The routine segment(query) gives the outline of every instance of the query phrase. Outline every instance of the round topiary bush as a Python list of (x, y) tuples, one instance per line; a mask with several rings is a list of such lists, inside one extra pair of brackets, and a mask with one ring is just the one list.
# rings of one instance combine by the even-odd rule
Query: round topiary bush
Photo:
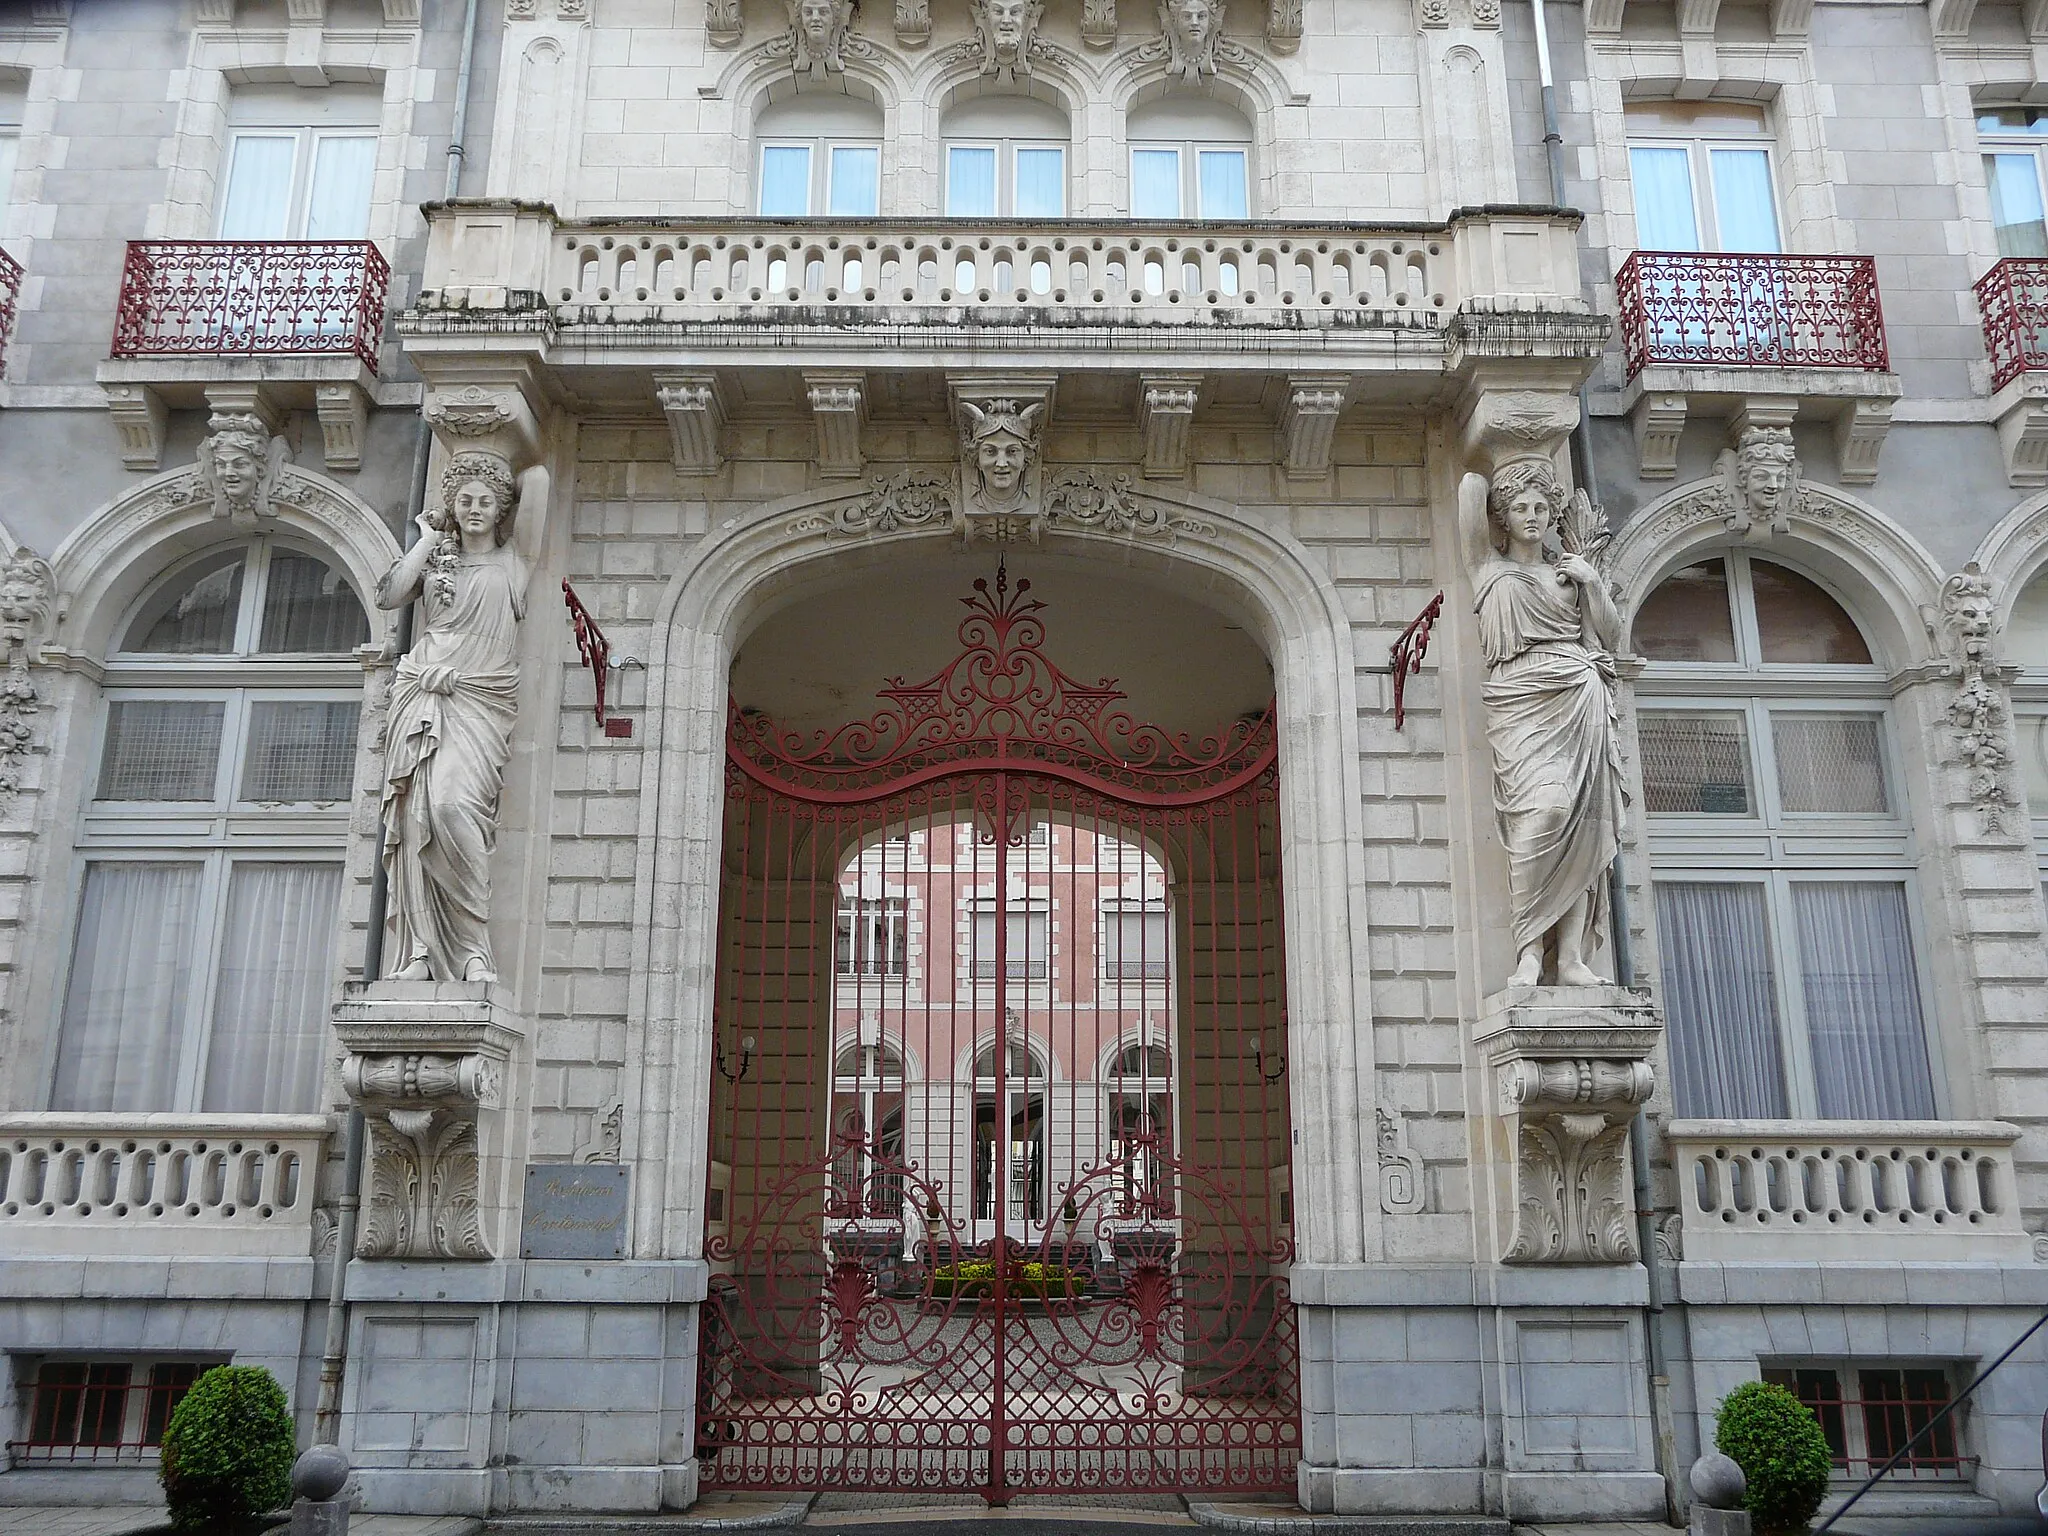
[(254, 1525), (255, 1518), (289, 1503), (295, 1450), (293, 1425), (284, 1392), (269, 1372), (261, 1368), (224, 1366), (204, 1372), (179, 1402), (165, 1431), (161, 1447), (160, 1476), (173, 1526), (180, 1531), (226, 1533)]
[(1775, 1384), (1751, 1382), (1738, 1387), (1724, 1399), (1717, 1413), (1716, 1447), (1740, 1466), (1748, 1482), (1744, 1503), (1752, 1517), (1757, 1536), (1793, 1536), (1806, 1531), (1825, 1494), (1831, 1470), (1830, 1450), (1819, 1423), (1810, 1409), (1788, 1390)]

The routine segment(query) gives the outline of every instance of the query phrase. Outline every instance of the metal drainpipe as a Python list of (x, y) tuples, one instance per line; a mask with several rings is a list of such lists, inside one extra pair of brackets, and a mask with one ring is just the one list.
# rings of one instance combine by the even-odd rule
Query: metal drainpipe
[[(347, 1119), (343, 1187), (338, 1202), (335, 1254), (331, 1269), (314, 1436), (316, 1444), (338, 1444), (342, 1388), (346, 1371), (348, 1316), (345, 1273), (354, 1249), (359, 1218), (367, 1128), (362, 1110), (352, 1107)], [(462, 169), (479, 8), (478, 0), (467, 0), (443, 197), (456, 197)], [(385, 828), (380, 817), (377, 841), (378, 858), (373, 870), (362, 973), (365, 982), (381, 976), (385, 917), (388, 906), (388, 879), (381, 855)], [(418, 423), (401, 545), (408, 550), (418, 537), (417, 517), (425, 503), (432, 434), (423, 414)], [(409, 604), (399, 615), (394, 634), (394, 651), (401, 656), (409, 651), (413, 637), (413, 608)]]
[[(1638, 1244), (1646, 1275), (1645, 1325), (1649, 1388), (1657, 1466), (1663, 1482), (1666, 1518), (1675, 1525), (1681, 1520), (1668, 1358), (1662, 1329), (1664, 1305), (1654, 1243), (1655, 1227), (1649, 1148), (1649, 1121), (1639, 1108), (1631, 1128), (1630, 1143)], [(1563, 139), (1557, 111), (1544, 0), (1531, 0), (1537, 56), (1550, 200), (1559, 207), (1566, 206)], [(1617, 981), (1632, 988), (1636, 981), (1623, 858), (1618, 853), (1608, 870), (1611, 933)], [(1597, 505), (1599, 497), (1590, 433), (1589, 387), (1583, 381), (1578, 389), (1579, 419), (1570, 437), (1575, 476), (1580, 487)]]

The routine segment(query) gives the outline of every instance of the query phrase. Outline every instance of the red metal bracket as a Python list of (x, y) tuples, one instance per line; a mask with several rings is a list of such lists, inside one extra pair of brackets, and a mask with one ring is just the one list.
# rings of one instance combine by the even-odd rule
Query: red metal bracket
[(1441, 616), (1444, 593), (1439, 591), (1389, 648), (1392, 666), (1394, 729), (1401, 731), (1405, 718), (1404, 697), (1407, 676), (1420, 673), (1434, 624)]
[(582, 662), (591, 671), (594, 681), (594, 718), (608, 738), (626, 739), (632, 736), (632, 720), (623, 718), (606, 718), (608, 676), (613, 669), (639, 664), (629, 658), (614, 664), (609, 642), (566, 578), (562, 588)]

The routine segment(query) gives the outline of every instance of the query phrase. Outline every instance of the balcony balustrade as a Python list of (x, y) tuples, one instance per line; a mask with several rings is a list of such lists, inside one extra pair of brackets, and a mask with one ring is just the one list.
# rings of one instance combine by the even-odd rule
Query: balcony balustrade
[(350, 355), (374, 373), (389, 282), (389, 266), (382, 254), (368, 241), (135, 241), (128, 244), (111, 350), (112, 358)]
[(2011, 1151), (2019, 1129), (2000, 1122), (1680, 1121), (1670, 1123), (1668, 1135), (1679, 1184), (1683, 1255), (1686, 1260), (1918, 1260), (1931, 1262), (2031, 1260), (2032, 1240), (2022, 1226)]
[(1994, 392), (2026, 372), (2048, 369), (2048, 258), (2008, 258), (1996, 262), (1975, 284), (1991, 368)]
[(4, 377), (6, 352), (16, 317), (23, 270), (19, 264), (4, 251), (0, 251), (0, 377)]
[(1827, 369), (1887, 372), (1889, 365), (1875, 265), (1870, 257), (1652, 252), (1635, 251), (1617, 274), (1618, 304), (1627, 375), (1632, 380), (1649, 367)]
[(328, 1116), (33, 1113), (0, 1116), (0, 1254), (31, 1255), (234, 1257), (306, 1257), (312, 1253), (315, 1187), (330, 1126)]

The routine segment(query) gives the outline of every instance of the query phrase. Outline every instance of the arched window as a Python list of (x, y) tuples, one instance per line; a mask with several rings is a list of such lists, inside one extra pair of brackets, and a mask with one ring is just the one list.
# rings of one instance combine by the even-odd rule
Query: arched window
[(904, 1119), (904, 1059), (899, 1046), (877, 1036), (879, 1026), (869, 1019), (861, 1025), (864, 1040), (845, 1044), (835, 1060), (832, 1097), (833, 1171), (836, 1213), (847, 1219), (899, 1219), (903, 1193)]
[(371, 637), (363, 602), (331, 563), (311, 551), (268, 540), (207, 553), (177, 566), (155, 584), (120, 629), (107, 665), (102, 735), (79, 843), (83, 874), (51, 1102), (58, 1110), (300, 1112), (317, 1109), (326, 1016), (334, 976), (350, 798), (354, 789), (362, 667), (349, 653)]
[(1251, 127), (1243, 117), (1222, 102), (1171, 96), (1133, 110), (1126, 121), (1130, 153), (1131, 214), (1140, 218), (1242, 219), (1249, 216)]
[(982, 1222), (995, 1221), (998, 1192), (997, 1168), (1000, 1147), (1010, 1222), (1044, 1221), (1046, 1186), (1044, 1119), (1047, 1067), (1033, 1045), (1013, 1035), (1007, 1039), (1006, 1104), (999, 1107), (995, 1090), (996, 1042), (990, 1039), (979, 1046), (975, 1055), (974, 1146), (975, 1219)]
[(1788, 567), (1734, 551), (1699, 560), (1670, 576), (1643, 602), (1632, 633), (1648, 664), (1638, 685), (1640, 758), (1676, 1102), (1681, 1117), (1913, 1119), (1935, 1117), (1937, 1105), (1924, 1024), (1927, 1009), (1915, 960), (1910, 838), (1890, 738), (1887, 683), (1854, 619), (1820, 584)]
[(2012, 687), (2013, 721), (2018, 741), (2022, 782), (2034, 828), (2037, 853), (2042, 862), (2044, 886), (2048, 886), (2048, 569), (2034, 576), (2018, 595), (2004, 629), (2004, 657), (2022, 669)]
[(872, 216), (878, 213), (883, 125), (881, 110), (871, 102), (835, 93), (801, 93), (763, 109), (757, 121), (757, 212), (769, 216)]
[(1062, 217), (1066, 211), (1068, 120), (1057, 107), (1031, 97), (1013, 94), (972, 97), (954, 106), (942, 119), (941, 132), (945, 147), (945, 213), (951, 217)]

